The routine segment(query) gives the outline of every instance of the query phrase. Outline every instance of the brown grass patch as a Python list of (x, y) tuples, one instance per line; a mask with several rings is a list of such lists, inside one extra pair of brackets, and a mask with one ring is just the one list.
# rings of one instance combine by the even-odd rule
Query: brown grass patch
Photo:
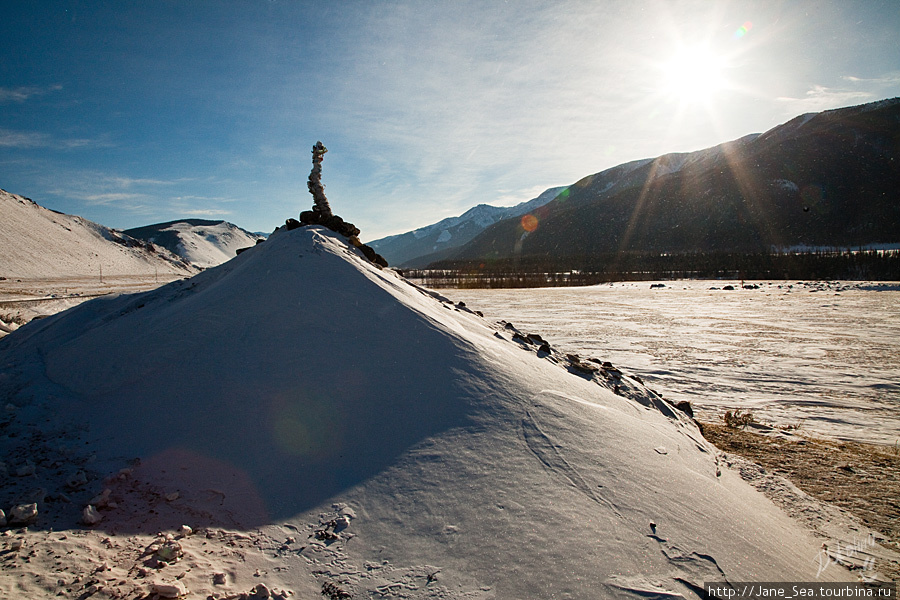
[(894, 447), (793, 436), (789, 439), (759, 434), (749, 430), (713, 423), (701, 423), (701, 429), (705, 438), (723, 451), (736, 454), (786, 478), (812, 497), (844, 508), (859, 518), (869, 527), (885, 536), (889, 547), (900, 551), (900, 452)]

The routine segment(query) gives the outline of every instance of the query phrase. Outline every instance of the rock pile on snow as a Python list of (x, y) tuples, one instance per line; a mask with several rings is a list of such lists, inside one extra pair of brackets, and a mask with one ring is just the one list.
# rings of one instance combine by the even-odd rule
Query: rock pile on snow
[(314, 225), (321, 225), (346, 237), (351, 244), (360, 249), (367, 259), (381, 267), (388, 267), (387, 261), (367, 245), (361, 243), (359, 239), (360, 230), (354, 225), (333, 214), (324, 192), (324, 185), (321, 181), (322, 161), (327, 150), (320, 140), (313, 146), (313, 168), (309, 176), (308, 187), (314, 199), (312, 210), (300, 212), (299, 221), (289, 220), (286, 224), (289, 230), (299, 226)]

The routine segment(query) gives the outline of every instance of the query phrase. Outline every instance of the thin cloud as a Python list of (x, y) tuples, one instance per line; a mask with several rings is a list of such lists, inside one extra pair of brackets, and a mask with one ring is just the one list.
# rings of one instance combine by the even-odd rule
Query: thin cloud
[(860, 84), (876, 86), (900, 86), (900, 72), (896, 72), (883, 75), (882, 77), (874, 78), (863, 78), (852, 76), (846, 76), (841, 79), (851, 82), (855, 84)]
[(14, 102), (19, 103), (24, 102), (33, 97), (42, 95), (63, 89), (61, 85), (47, 86), (49, 87), (26, 86), (22, 86), (14, 88), (0, 87), (0, 103), (7, 103)]
[(181, 211), (185, 214), (191, 216), (221, 216), (230, 215), (233, 213), (231, 211), (219, 209), (192, 209), (190, 210)]
[(45, 134), (34, 132), (29, 132), (15, 131), (4, 129), (0, 129), (0, 147), (26, 149), (48, 147), (52, 141), (51, 137)]
[(0, 128), (0, 147), (20, 149), (39, 149), (71, 150), (85, 148), (110, 147), (114, 146), (108, 139), (100, 138), (57, 138), (47, 133), (28, 131), (19, 131)]
[(805, 96), (801, 98), (780, 97), (776, 100), (785, 107), (785, 112), (789, 115), (811, 112), (817, 112), (837, 108), (851, 104), (864, 103), (873, 99), (874, 95), (868, 92), (833, 88), (817, 85), (806, 92)]
[(138, 199), (145, 199), (148, 197), (144, 194), (122, 193), (108, 193), (81, 195), (70, 194), (70, 195), (85, 202), (90, 205), (104, 205), (117, 204), (126, 201), (132, 201)]
[(776, 100), (783, 105), (789, 115), (794, 115), (807, 112), (815, 112), (868, 102), (882, 97), (900, 94), (900, 72), (891, 72), (875, 78), (864, 78), (848, 75), (840, 78), (849, 84), (845, 87), (828, 87), (820, 85), (813, 85), (802, 98), (780, 97)]

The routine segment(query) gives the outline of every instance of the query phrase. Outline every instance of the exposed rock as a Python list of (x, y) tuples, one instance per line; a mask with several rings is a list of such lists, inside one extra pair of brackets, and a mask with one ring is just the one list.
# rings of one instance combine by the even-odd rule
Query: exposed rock
[(163, 598), (176, 598), (187, 595), (188, 591), (185, 585), (179, 581), (171, 583), (153, 583), (151, 586), (151, 591)]
[(689, 417), (694, 418), (694, 414), (691, 405), (689, 401), (681, 401), (675, 404), (675, 408), (676, 408), (689, 416)]
[(332, 217), (330, 206), (324, 193), (324, 186), (321, 182), (322, 161), (327, 150), (320, 140), (312, 148), (313, 159), (313, 167), (308, 179), (308, 188), (314, 199), (314, 211), (320, 214), (324, 218)]
[(89, 501), (89, 504), (94, 506), (100, 508), (108, 506), (111, 492), (110, 488), (105, 488), (102, 493), (96, 496)]
[(7, 524), (7, 520), (5, 512), (1, 508), (0, 511), (0, 527), (5, 527)]
[(266, 599), (271, 597), (271, 591), (264, 584), (260, 583), (255, 586), (251, 591), (250, 596), (251, 599)]
[(32, 503), (28, 504), (21, 504), (16, 506), (11, 509), (8, 518), (8, 524), (13, 525), (27, 524), (33, 522), (38, 517), (38, 509), (36, 503)]
[(88, 480), (86, 474), (82, 471), (78, 471), (67, 479), (66, 485), (70, 488), (75, 489), (79, 488), (87, 484)]
[(87, 525), (92, 526), (98, 524), (103, 518), (94, 506), (89, 504), (84, 509), (82, 513), (82, 521)]
[(599, 370), (598, 368), (590, 364), (581, 361), (580, 357), (575, 354), (567, 354), (566, 357), (569, 360), (570, 366), (580, 373), (590, 375)]
[(171, 562), (175, 562), (183, 556), (183, 548), (179, 542), (172, 540), (167, 540), (159, 546), (155, 553), (157, 560), (168, 563)]

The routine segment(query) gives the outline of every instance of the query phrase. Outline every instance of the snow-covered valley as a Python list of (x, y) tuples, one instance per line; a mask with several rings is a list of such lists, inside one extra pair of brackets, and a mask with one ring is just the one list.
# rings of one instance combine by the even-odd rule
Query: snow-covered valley
[(701, 417), (718, 420), (727, 410), (750, 409), (759, 420), (784, 426), (799, 425), (802, 431), (829, 437), (893, 445), (900, 441), (900, 284), (863, 282), (745, 282), (758, 288), (744, 289), (738, 281), (670, 281), (622, 283), (580, 288), (550, 288), (515, 290), (445, 290), (447, 295), (485, 313), (488, 318), (504, 318), (571, 351), (608, 360), (637, 375), (667, 398), (690, 401)]

